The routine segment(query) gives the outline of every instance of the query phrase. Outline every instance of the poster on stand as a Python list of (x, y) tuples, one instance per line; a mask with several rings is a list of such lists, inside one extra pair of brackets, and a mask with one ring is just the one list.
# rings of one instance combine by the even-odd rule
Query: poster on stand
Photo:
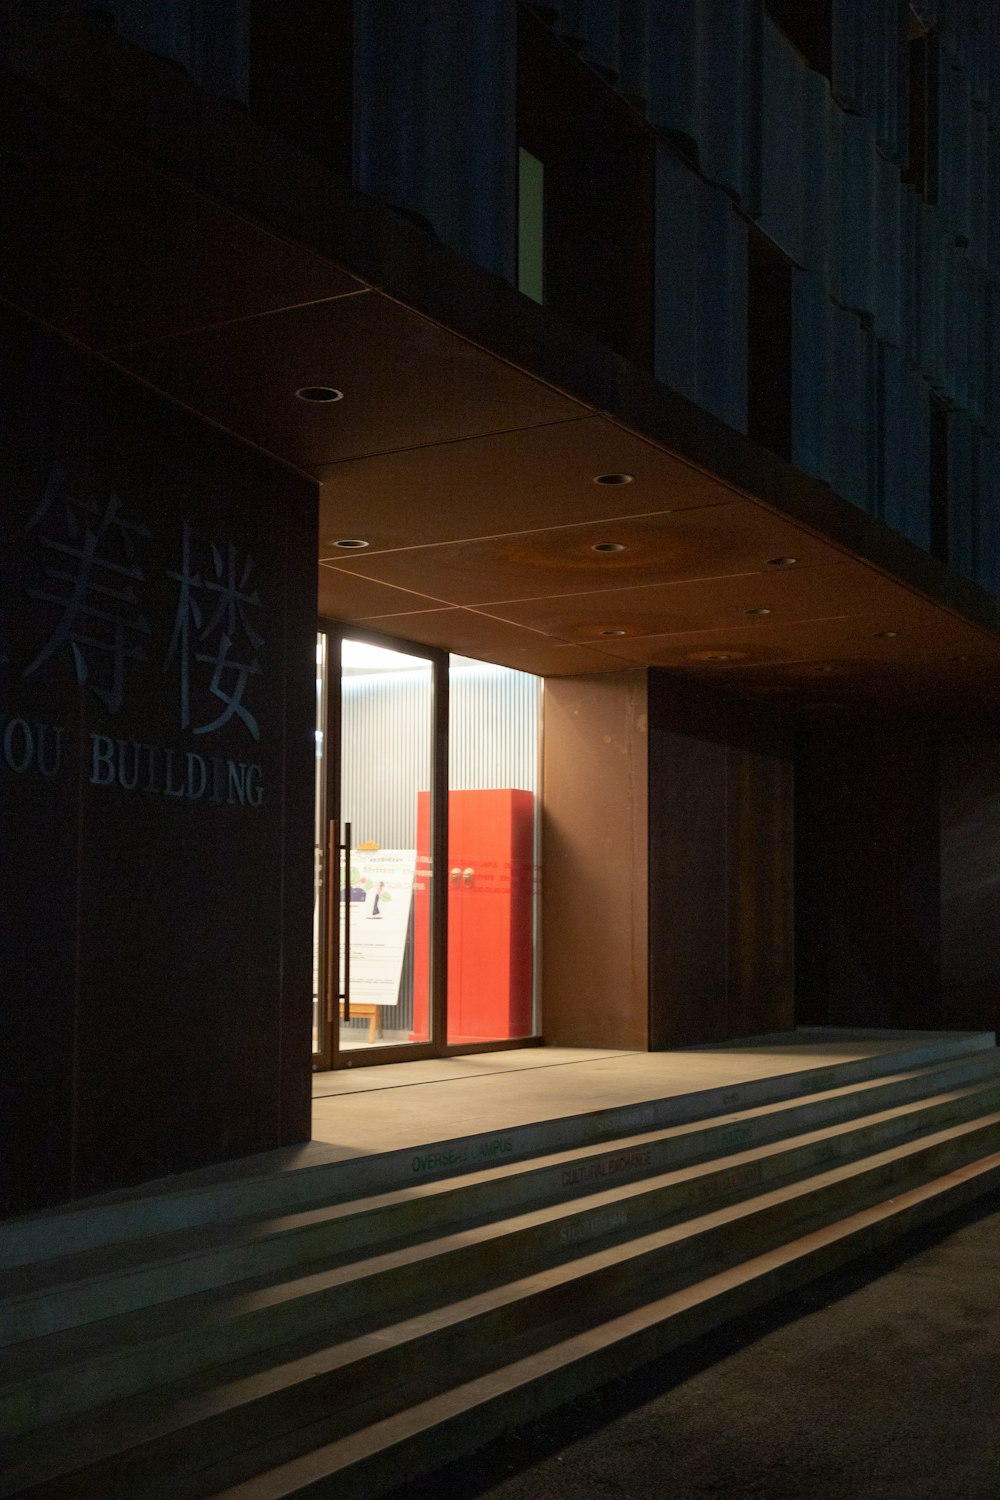
[(416, 859), (416, 850), (382, 849), (371, 851), (352, 849), (350, 856), (350, 887), (341, 891), (341, 944), (344, 940), (346, 904), (350, 900), (350, 997), (356, 1003), (395, 1006), (398, 1002), (403, 961), (409, 927)]

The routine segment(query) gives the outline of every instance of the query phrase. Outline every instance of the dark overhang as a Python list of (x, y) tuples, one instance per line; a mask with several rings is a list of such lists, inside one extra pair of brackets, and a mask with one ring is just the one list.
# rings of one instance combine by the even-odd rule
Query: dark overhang
[[(232, 432), (321, 482), (320, 601), (324, 615), (543, 674), (562, 675), (652, 666), (819, 710), (895, 708), (975, 719), (1000, 714), (1000, 610), (995, 600), (880, 523), (443, 246), (388, 207), (366, 198), (256, 127), (244, 110), (197, 90), (182, 73), (78, 15), (20, 75), (7, 75), (0, 110), (0, 175), (9, 210), (0, 252), (0, 297)], [(320, 387), (337, 393), (325, 401), (300, 394)]]

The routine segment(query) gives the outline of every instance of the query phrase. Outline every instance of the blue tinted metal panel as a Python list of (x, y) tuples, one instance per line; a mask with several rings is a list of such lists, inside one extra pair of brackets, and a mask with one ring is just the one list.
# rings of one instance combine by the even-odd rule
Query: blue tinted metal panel
[(992, 435), (980, 430), (977, 434), (977, 501), (978, 543), (976, 563), (976, 579), (982, 586), (995, 593), (1000, 592), (1000, 445)]
[(908, 9), (907, 0), (879, 0), (878, 8), (880, 27), (878, 54), (880, 69), (875, 102), (876, 139), (879, 146), (892, 161), (900, 162), (905, 148), (906, 112), (907, 60), (902, 40), (904, 36)]
[(969, 239), (969, 257), (980, 266), (987, 265), (989, 249), (989, 210), (997, 211), (999, 184), (989, 176), (989, 159), (987, 115), (979, 109), (970, 109), (968, 123), (968, 188), (966, 208), (966, 233)]
[(734, 426), (746, 429), (746, 225), (724, 193), (704, 182), (667, 147), (660, 145), (657, 160), (656, 340), (655, 367), (657, 377)]
[(948, 438), (949, 554), (950, 565), (969, 579), (977, 577), (977, 531), (974, 438), (974, 429), (964, 413), (952, 411), (949, 415)]
[(918, 200), (917, 209), (918, 270), (917, 299), (915, 311), (918, 355), (917, 362), (933, 386), (940, 388), (943, 382), (944, 372), (941, 351), (940, 327), (942, 312), (939, 290), (941, 283), (942, 237), (936, 210)]
[(839, 494), (861, 508), (874, 509), (875, 458), (873, 434), (875, 406), (875, 341), (853, 313), (833, 306), (831, 319), (832, 327), (833, 381), (827, 392), (827, 417), (830, 482)]
[(515, 100), (516, 10), (504, 0), (480, 0), (472, 7), (463, 0), (439, 0), (433, 7), (396, 0), (355, 0), (355, 92), (354, 167), (356, 186), (383, 200), (424, 217), (439, 237), (474, 262), (513, 281), (515, 277)]
[(736, 212), (725, 194), (702, 183), (698, 194), (699, 266), (698, 297), (698, 367), (697, 398), (702, 405), (733, 426), (745, 431), (747, 407), (747, 231), (745, 222)]
[[(984, 400), (987, 424), (994, 433), (1000, 433), (1000, 287), (992, 283), (987, 285), (985, 295), (985, 320), (986, 324), (983, 377)], [(996, 498), (1000, 505), (1000, 495)]]
[(953, 232), (967, 234), (968, 164), (968, 128), (969, 100), (963, 77), (954, 69), (943, 63), (940, 70), (940, 113), (942, 120), (947, 121), (948, 129), (939, 130), (939, 177), (938, 201), (943, 219)]
[(802, 79), (803, 102), (801, 146), (804, 164), (802, 183), (802, 263), (829, 284), (838, 240), (839, 174), (836, 167), (842, 115), (832, 100), (825, 79), (818, 73), (806, 71)]
[(882, 520), (925, 548), (929, 542), (929, 412), (930, 392), (925, 382), (904, 361), (899, 350), (883, 343), (879, 349), (880, 402), (883, 420), (879, 471), (881, 480), (878, 510)]
[(121, 31), (142, 48), (173, 60), (181, 66), (200, 84), (220, 95), (246, 101), (248, 88), (249, 58), (250, 0), (161, 0), (155, 5), (146, 0), (116, 0), (114, 8)]
[(922, 206), (913, 187), (905, 186), (901, 193), (902, 246), (901, 279), (903, 338), (903, 348), (908, 360), (916, 366), (920, 360), (920, 298), (921, 254), (920, 215)]
[(836, 295), (844, 305), (858, 310), (871, 311), (875, 277), (874, 250), (874, 234), (876, 221), (875, 163), (874, 128), (862, 116), (844, 115), (841, 137), (841, 183), (839, 266)]
[[(701, 0), (700, 11), (697, 126), (700, 164), (708, 179), (727, 188), (744, 203), (757, 198), (757, 122), (760, 105), (760, 84), (761, 10), (755, 0)], [(719, 108), (720, 98), (725, 100), (725, 108)]]
[(697, 197), (698, 178), (667, 147), (658, 145), (656, 166), (655, 371), (657, 378), (693, 400), (697, 399), (699, 247)]
[(697, 129), (696, 82), (696, 62), (698, 54), (698, 7), (694, 4), (666, 4), (661, 1), (651, 5), (649, 16), (650, 55), (648, 117), (655, 126), (668, 132), (675, 132), (695, 142)]
[(965, 321), (966, 355), (966, 404), (974, 420), (981, 425), (988, 421), (984, 384), (984, 376), (986, 360), (987, 310), (986, 280), (983, 272), (970, 262), (966, 268), (965, 291), (967, 302)]
[(898, 168), (880, 154), (875, 161), (875, 240), (873, 313), (875, 329), (879, 337), (895, 344), (902, 344), (902, 312), (904, 263), (902, 247), (903, 219), (903, 196), (900, 190)]
[(990, 193), (988, 219), (986, 228), (987, 236), (986, 264), (994, 276), (1000, 277), (1000, 127), (992, 126), (988, 131), (986, 144), (987, 160), (987, 175)]
[(802, 236), (803, 160), (803, 124), (806, 113), (807, 89), (804, 78), (807, 68), (785, 37), (771, 22), (765, 19), (763, 31), (762, 70), (761, 227), (786, 254), (800, 264), (804, 263)]
[(560, 0), (554, 28), (557, 35), (574, 45), (580, 46), (580, 55), (589, 63), (598, 67), (616, 79), (620, 76), (619, 46), (622, 20), (618, 0)]
[(647, 101), (650, 93), (650, 12), (652, 0), (618, 0), (621, 23), (619, 42), (619, 62), (620, 86), (625, 93), (637, 100)]
[(798, 271), (793, 274), (792, 300), (792, 463), (825, 482), (831, 482), (828, 446), (828, 412), (832, 379), (831, 326), (832, 309), (820, 277), (807, 271)]

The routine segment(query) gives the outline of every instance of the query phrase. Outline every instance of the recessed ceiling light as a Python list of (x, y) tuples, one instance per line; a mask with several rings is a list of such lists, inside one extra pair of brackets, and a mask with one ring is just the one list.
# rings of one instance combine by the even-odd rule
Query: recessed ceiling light
[(601, 635), (604, 637), (623, 637), (627, 634), (626, 630), (618, 628), (619, 629), (606, 629), (601, 631)]
[(349, 538), (332, 541), (329, 545), (341, 550), (361, 550), (366, 548), (370, 545), (369, 541), (358, 538)]
[(295, 392), (298, 399), (308, 403), (319, 404), (329, 404), (337, 402), (343, 399), (343, 392), (334, 388), (326, 386), (307, 386), (299, 389)]
[(608, 554), (619, 553), (626, 550), (625, 545), (617, 542), (600, 542), (592, 545), (592, 550), (600, 554)]
[(874, 638), (881, 638), (886, 639), (898, 637), (898, 632), (894, 630), (882, 630), (874, 633)]
[(746, 653), (735, 651), (706, 650), (688, 653), (687, 659), (702, 662), (722, 662), (746, 659)]
[(799, 562), (795, 556), (785, 555), (774, 557), (768, 560), (767, 565), (770, 567), (780, 568), (794, 566)]
[(618, 486), (627, 484), (633, 482), (634, 476), (620, 472), (610, 472), (594, 476), (594, 483), (606, 486)]
[(766, 607), (753, 607), (745, 609), (745, 614), (749, 616), (767, 616), (772, 613), (771, 609)]

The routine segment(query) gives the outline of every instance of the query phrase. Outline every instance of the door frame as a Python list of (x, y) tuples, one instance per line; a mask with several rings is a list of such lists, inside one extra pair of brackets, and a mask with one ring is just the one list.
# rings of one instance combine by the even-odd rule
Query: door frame
[[(321, 616), (316, 630), (327, 640), (327, 673), (323, 730), (324, 750), (323, 871), (320, 890), (320, 1048), (312, 1054), (312, 1072), (542, 1046), (543, 1036), (451, 1045), (447, 1041), (448, 958), (448, 927), (449, 689), (450, 651)], [(406, 1044), (373, 1045), (344, 1054), (339, 1048), (339, 1002), (330, 995), (326, 950), (331, 937), (325, 917), (329, 874), (325, 838), (332, 817), (341, 829), (342, 707), (341, 644), (347, 638), (420, 658), (432, 664), (431, 822), (429, 1040)], [(334, 981), (339, 992), (339, 944), (333, 964)]]
[[(444, 1035), (447, 994), (447, 882), (434, 879), (435, 872), (445, 868), (447, 857), (448, 701), (448, 652), (321, 617), (316, 628), (327, 640), (326, 714), (323, 727), (325, 755), (323, 874), (321, 883), (320, 998), (320, 1048), (312, 1054), (313, 1072), (438, 1056), (441, 1052), (440, 1041)], [(430, 661), (432, 667), (430, 910), (430, 948), (429, 1041), (368, 1047), (358, 1054), (342, 1055), (339, 1046), (339, 943), (327, 924), (329, 864), (326, 854), (326, 834), (333, 818), (341, 829), (342, 706), (341, 645), (346, 638)], [(335, 944), (332, 966), (326, 959), (331, 938)], [(338, 997), (331, 994), (331, 971)]]

